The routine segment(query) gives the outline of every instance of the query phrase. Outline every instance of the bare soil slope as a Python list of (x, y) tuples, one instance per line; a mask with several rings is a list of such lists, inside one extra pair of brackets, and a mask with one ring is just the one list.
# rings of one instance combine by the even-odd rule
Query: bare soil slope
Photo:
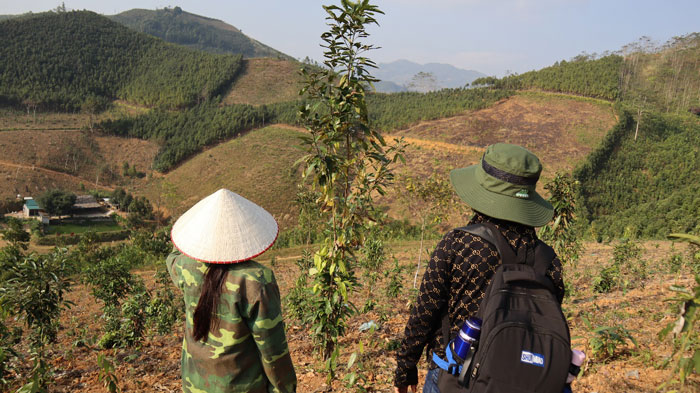
[[(389, 208), (389, 215), (396, 217), (409, 217), (410, 213), (403, 204), (395, 202), (404, 191), (402, 180), (408, 176), (423, 178), (435, 173), (446, 178), (451, 169), (467, 166), (479, 162), (486, 146), (500, 142), (519, 144), (536, 153), (542, 161), (544, 168), (538, 191), (543, 192), (542, 186), (558, 172), (569, 172), (584, 159), (616, 122), (611, 104), (603, 101), (546, 93), (524, 93), (502, 101), (489, 108), (433, 121), (426, 121), (387, 136), (387, 140), (402, 136), (409, 145), (405, 153), (406, 163), (396, 169), (397, 177), (396, 188), (380, 201)], [(447, 225), (459, 225), (463, 217), (456, 216), (450, 219)]]
[[(475, 151), (494, 143), (502, 142), (517, 144), (527, 148), (539, 156), (545, 168), (545, 177), (550, 176), (556, 171), (569, 171), (590, 152), (614, 124), (616, 120), (610, 103), (602, 101), (555, 94), (537, 93), (524, 93), (502, 101), (489, 108), (448, 118), (418, 124), (394, 134), (411, 138), (417, 146), (434, 151), (444, 151), (451, 154), (460, 154), (458, 149), (463, 149), (468, 157)], [(463, 162), (457, 166), (464, 166)]]

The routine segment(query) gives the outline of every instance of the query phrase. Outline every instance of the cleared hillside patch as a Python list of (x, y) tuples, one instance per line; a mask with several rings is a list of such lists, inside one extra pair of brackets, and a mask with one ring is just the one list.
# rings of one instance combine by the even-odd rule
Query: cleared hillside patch
[(294, 100), (299, 98), (298, 93), (301, 87), (302, 77), (298, 74), (301, 64), (295, 61), (269, 58), (243, 60), (243, 71), (223, 100), (224, 104), (241, 104), (260, 105)]
[[(296, 185), (301, 176), (293, 165), (301, 155), (298, 137), (303, 134), (296, 130), (274, 126), (255, 130), (206, 150), (193, 157), (165, 175), (154, 177), (151, 182), (146, 179), (129, 191), (145, 196), (152, 202), (166, 207), (171, 214), (179, 215), (201, 199), (221, 188), (226, 188), (236, 192), (262, 206), (273, 214), (282, 228), (288, 227), (295, 223), (296, 210), (292, 202), (296, 194)], [(169, 196), (171, 187), (174, 194)]]
[(12, 197), (17, 194), (32, 195), (55, 188), (77, 191), (85, 189), (110, 187), (125, 181), (120, 172), (124, 161), (142, 171), (149, 169), (159, 147), (154, 143), (133, 138), (121, 138), (110, 136), (100, 136), (77, 130), (29, 130), (0, 132), (0, 149), (3, 153), (0, 159), (0, 197)]
[[(92, 183), (85, 179), (56, 171), (44, 169), (39, 167), (13, 164), (9, 164), (5, 162), (0, 162), (0, 198), (10, 197), (14, 197), (18, 194), (25, 196), (35, 196), (51, 189), (76, 190), (80, 190), (82, 184), (89, 189), (95, 189), (94, 179)], [(106, 190), (109, 188), (102, 186), (96, 188)]]
[[(612, 127), (616, 121), (612, 106), (607, 103), (554, 94), (534, 93), (523, 93), (484, 109), (434, 121), (423, 122), (393, 134), (424, 140), (429, 140), (473, 148), (483, 148), (494, 143), (503, 142), (521, 145), (537, 154), (543, 163), (545, 170), (545, 177), (551, 177), (555, 171), (569, 171), (589, 153)], [(442, 149), (435, 144), (436, 151)], [(465, 162), (461, 166), (471, 163)]]

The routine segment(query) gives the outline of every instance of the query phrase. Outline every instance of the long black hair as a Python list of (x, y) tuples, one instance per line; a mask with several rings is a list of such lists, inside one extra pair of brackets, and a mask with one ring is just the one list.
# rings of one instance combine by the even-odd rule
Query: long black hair
[(209, 332), (212, 326), (218, 326), (218, 319), (216, 316), (224, 281), (227, 275), (229, 266), (224, 264), (209, 264), (205, 275), (199, 300), (194, 312), (193, 321), (193, 336), (196, 341), (202, 340), (206, 342)]

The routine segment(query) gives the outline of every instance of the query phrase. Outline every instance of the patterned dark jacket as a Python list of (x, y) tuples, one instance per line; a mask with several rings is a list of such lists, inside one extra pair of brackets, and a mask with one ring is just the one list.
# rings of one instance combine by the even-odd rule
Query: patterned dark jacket
[[(444, 359), (444, 347), (441, 330), (441, 322), (444, 314), (447, 310), (451, 327), (451, 334), (455, 335), (464, 320), (477, 313), (480, 303), (497, 267), (501, 262), (495, 247), (479, 237), (460, 230), (452, 230), (446, 234), (435, 248), (423, 277), (416, 305), (412, 309), (406, 326), (402, 343), (397, 355), (397, 366), (394, 382), (394, 386), (408, 386), (417, 384), (417, 364), (424, 349), (430, 368), (436, 367), (431, 359), (433, 350)], [(469, 224), (489, 221), (497, 227), (515, 249), (523, 245), (534, 249), (537, 238), (534, 228), (516, 223), (497, 219), (476, 213)], [(560, 304), (564, 296), (564, 288), (561, 262), (556, 256), (548, 271), (548, 275), (553, 281)]]

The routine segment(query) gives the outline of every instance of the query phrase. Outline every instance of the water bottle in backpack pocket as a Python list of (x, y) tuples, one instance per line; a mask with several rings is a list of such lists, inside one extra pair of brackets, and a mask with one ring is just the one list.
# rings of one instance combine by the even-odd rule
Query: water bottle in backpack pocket
[[(445, 352), (446, 358), (442, 359), (435, 353), (433, 353), (433, 361), (440, 369), (438, 376), (438, 388), (441, 392), (448, 392), (452, 390), (461, 388), (464, 385), (456, 383), (460, 376), (464, 377), (475, 352), (478, 347), (482, 321), (479, 318), (473, 317), (464, 322), (456, 337), (446, 345)], [(449, 326), (449, 319), (446, 315), (443, 319), (443, 338), (449, 339), (449, 330), (445, 327)]]

